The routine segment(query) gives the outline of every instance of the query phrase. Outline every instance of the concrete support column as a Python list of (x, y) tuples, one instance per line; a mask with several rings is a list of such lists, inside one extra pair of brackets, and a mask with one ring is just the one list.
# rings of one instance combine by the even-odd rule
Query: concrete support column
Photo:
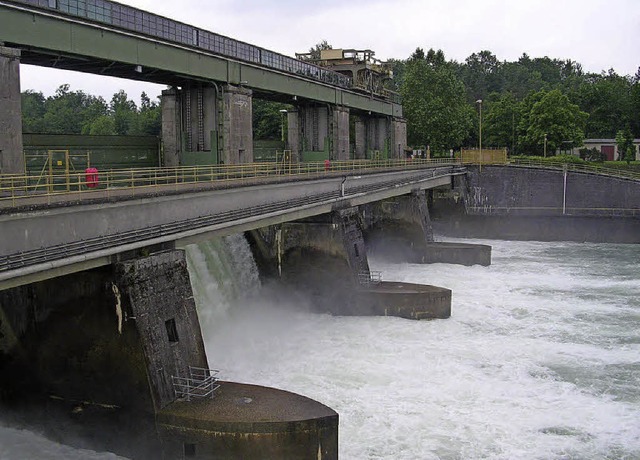
[(162, 141), (163, 149), (162, 166), (171, 167), (176, 167), (180, 165), (181, 139), (181, 107), (179, 93), (175, 88), (162, 91), (161, 99), (162, 121)]
[(349, 160), (349, 109), (341, 107), (334, 107), (333, 114), (332, 145), (331, 159), (340, 160)]
[(301, 131), (303, 142), (302, 151), (312, 151), (317, 152), (326, 150), (325, 142), (329, 142), (329, 132), (330, 126), (327, 106), (303, 106), (298, 109), (301, 115)]
[(367, 146), (366, 129), (366, 125), (365, 120), (361, 117), (357, 117), (355, 123), (355, 159), (366, 159), (367, 155)]
[(25, 174), (25, 165), (23, 152), (20, 80), (19, 66), (21, 54), (20, 50), (0, 46), (0, 173), (9, 174)]
[(425, 243), (430, 243), (434, 242), (433, 228), (432, 225), (425, 192), (424, 190), (414, 190), (411, 195), (411, 206), (413, 217), (417, 220), (421, 227)]
[(405, 119), (397, 118), (392, 119), (392, 125), (393, 141), (392, 143), (393, 151), (391, 155), (392, 158), (405, 158), (405, 152), (407, 145), (407, 125)]
[(218, 101), (215, 88), (210, 86), (200, 86), (187, 87), (184, 91), (183, 117), (185, 121), (185, 150), (191, 152), (196, 152), (211, 151), (213, 145), (215, 150), (217, 147), (217, 127), (216, 123), (217, 119), (217, 107)]
[(368, 145), (371, 150), (376, 150), (382, 152), (384, 152), (387, 146), (387, 141), (390, 137), (389, 120), (383, 117), (367, 118), (367, 135)]
[(223, 91), (223, 160), (224, 164), (232, 164), (253, 163), (252, 113), (252, 91), (245, 88), (226, 85)]
[(301, 126), (300, 119), (300, 112), (296, 109), (287, 111), (287, 124), (288, 128), (287, 133), (287, 144), (288, 148), (291, 152), (292, 158), (292, 162), (296, 162), (300, 161), (301, 144), (300, 141), (301, 140), (300, 131)]
[(172, 376), (188, 377), (189, 366), (208, 368), (207, 360), (189, 277), (184, 250), (173, 250), (154, 254), (150, 256), (116, 264), (117, 277), (114, 292), (116, 296), (116, 305), (124, 311), (130, 311), (135, 322), (147, 366), (147, 376), (155, 410), (159, 410), (175, 400), (175, 394), (172, 382)]
[(370, 270), (368, 263), (366, 248), (359, 216), (358, 208), (350, 208), (334, 212), (334, 223), (338, 225), (341, 229), (343, 245), (354, 280), (357, 284), (369, 282)]

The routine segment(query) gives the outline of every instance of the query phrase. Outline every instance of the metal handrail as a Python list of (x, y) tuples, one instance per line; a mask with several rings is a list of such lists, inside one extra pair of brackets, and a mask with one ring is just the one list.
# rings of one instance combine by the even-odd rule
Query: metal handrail
[(228, 186), (242, 186), (266, 178), (277, 178), (281, 180), (294, 180), (298, 177), (321, 177), (343, 173), (356, 173), (419, 169), (447, 165), (459, 165), (458, 160), (444, 159), (427, 160), (419, 159), (383, 159), (379, 160), (354, 160), (322, 162), (288, 163), (256, 163), (232, 165), (211, 165), (176, 167), (139, 168), (98, 171), (95, 177), (86, 172), (45, 175), (26, 175), (0, 174), (0, 206), (4, 202), (11, 201), (10, 206), (16, 206), (30, 198), (39, 197), (67, 196), (71, 199), (76, 200), (86, 194), (90, 194), (91, 199), (110, 198), (112, 191), (129, 191), (131, 195), (138, 195), (138, 191), (156, 192), (158, 191), (177, 190), (187, 184), (214, 184)]
[(378, 285), (382, 282), (382, 271), (363, 271), (358, 273), (358, 283), (363, 286)]
[(512, 159), (505, 165), (510, 166), (515, 166), (534, 167), (548, 169), (562, 169), (566, 168), (568, 171), (577, 172), (589, 173), (636, 180), (640, 180), (640, 172), (628, 171), (620, 169), (588, 164), (572, 163), (547, 161), (541, 161), (517, 159)]
[(207, 398), (212, 399), (215, 391), (220, 387), (217, 376), (220, 370), (195, 367), (189, 366), (189, 377), (172, 376), (172, 384), (174, 388), (175, 397), (179, 399), (184, 399), (189, 401), (193, 398)]

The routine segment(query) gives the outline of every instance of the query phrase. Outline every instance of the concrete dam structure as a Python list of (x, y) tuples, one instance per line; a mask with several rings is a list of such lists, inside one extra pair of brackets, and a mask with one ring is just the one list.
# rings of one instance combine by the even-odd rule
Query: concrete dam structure
[(598, 169), (578, 168), (573, 165), (496, 165), (468, 166), (468, 176), (453, 178), (452, 190), (435, 192), (434, 212), (435, 224), (439, 231), (453, 236), (558, 241), (579, 241), (623, 243), (640, 243), (640, 182), (637, 178), (627, 177), (613, 170), (601, 173)]

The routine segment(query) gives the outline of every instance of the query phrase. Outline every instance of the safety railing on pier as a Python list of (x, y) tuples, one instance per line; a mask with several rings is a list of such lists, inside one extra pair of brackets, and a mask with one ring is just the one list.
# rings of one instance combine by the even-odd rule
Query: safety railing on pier
[(624, 178), (636, 180), (640, 180), (640, 172), (622, 169), (607, 167), (603, 165), (595, 164), (572, 163), (548, 161), (541, 161), (517, 159), (508, 160), (507, 166), (511, 166), (532, 167), (548, 169), (555, 169), (586, 173), (605, 175), (613, 177)]
[(212, 399), (215, 391), (220, 387), (217, 376), (218, 370), (195, 367), (189, 366), (189, 377), (172, 376), (172, 382), (176, 398), (183, 399), (189, 401), (194, 398), (198, 398), (202, 399), (207, 398)]
[(170, 193), (194, 188), (221, 187), (236, 187), (278, 181), (300, 180), (304, 178), (318, 178), (334, 176), (347, 173), (352, 174), (419, 169), (437, 166), (458, 165), (457, 160), (443, 159), (430, 160), (414, 159), (382, 159), (380, 160), (360, 160), (293, 163), (257, 163), (234, 165), (214, 165), (167, 168), (146, 168), (100, 171), (93, 169), (82, 172), (67, 172), (33, 175), (0, 174), (0, 207), (11, 207), (31, 204), (36, 200), (37, 204), (47, 204), (56, 201), (75, 201), (85, 199), (99, 200), (115, 197)]
[(378, 285), (382, 282), (382, 272), (378, 271), (364, 271), (358, 273), (358, 282), (361, 286), (365, 286)]

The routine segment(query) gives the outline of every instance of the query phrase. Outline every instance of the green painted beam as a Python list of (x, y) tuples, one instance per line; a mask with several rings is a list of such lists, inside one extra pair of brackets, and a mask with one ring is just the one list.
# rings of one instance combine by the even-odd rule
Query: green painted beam
[[(402, 106), (394, 103), (289, 74), (251, 64), (231, 60), (186, 47), (159, 42), (154, 39), (109, 29), (100, 26), (68, 20), (54, 15), (17, 9), (6, 5), (0, 5), (0, 42), (19, 48), (30, 48), (35, 51), (77, 57), (79, 62), (88, 59), (115, 62), (133, 66), (139, 65), (143, 67), (143, 75), (135, 75), (136, 79), (145, 80), (144, 72), (153, 69), (162, 71), (179, 78), (212, 81), (237, 85), (244, 81), (246, 87), (264, 92), (284, 94), (307, 100), (344, 106), (349, 108), (374, 114), (402, 117)], [(90, 72), (94, 69), (83, 69)]]

